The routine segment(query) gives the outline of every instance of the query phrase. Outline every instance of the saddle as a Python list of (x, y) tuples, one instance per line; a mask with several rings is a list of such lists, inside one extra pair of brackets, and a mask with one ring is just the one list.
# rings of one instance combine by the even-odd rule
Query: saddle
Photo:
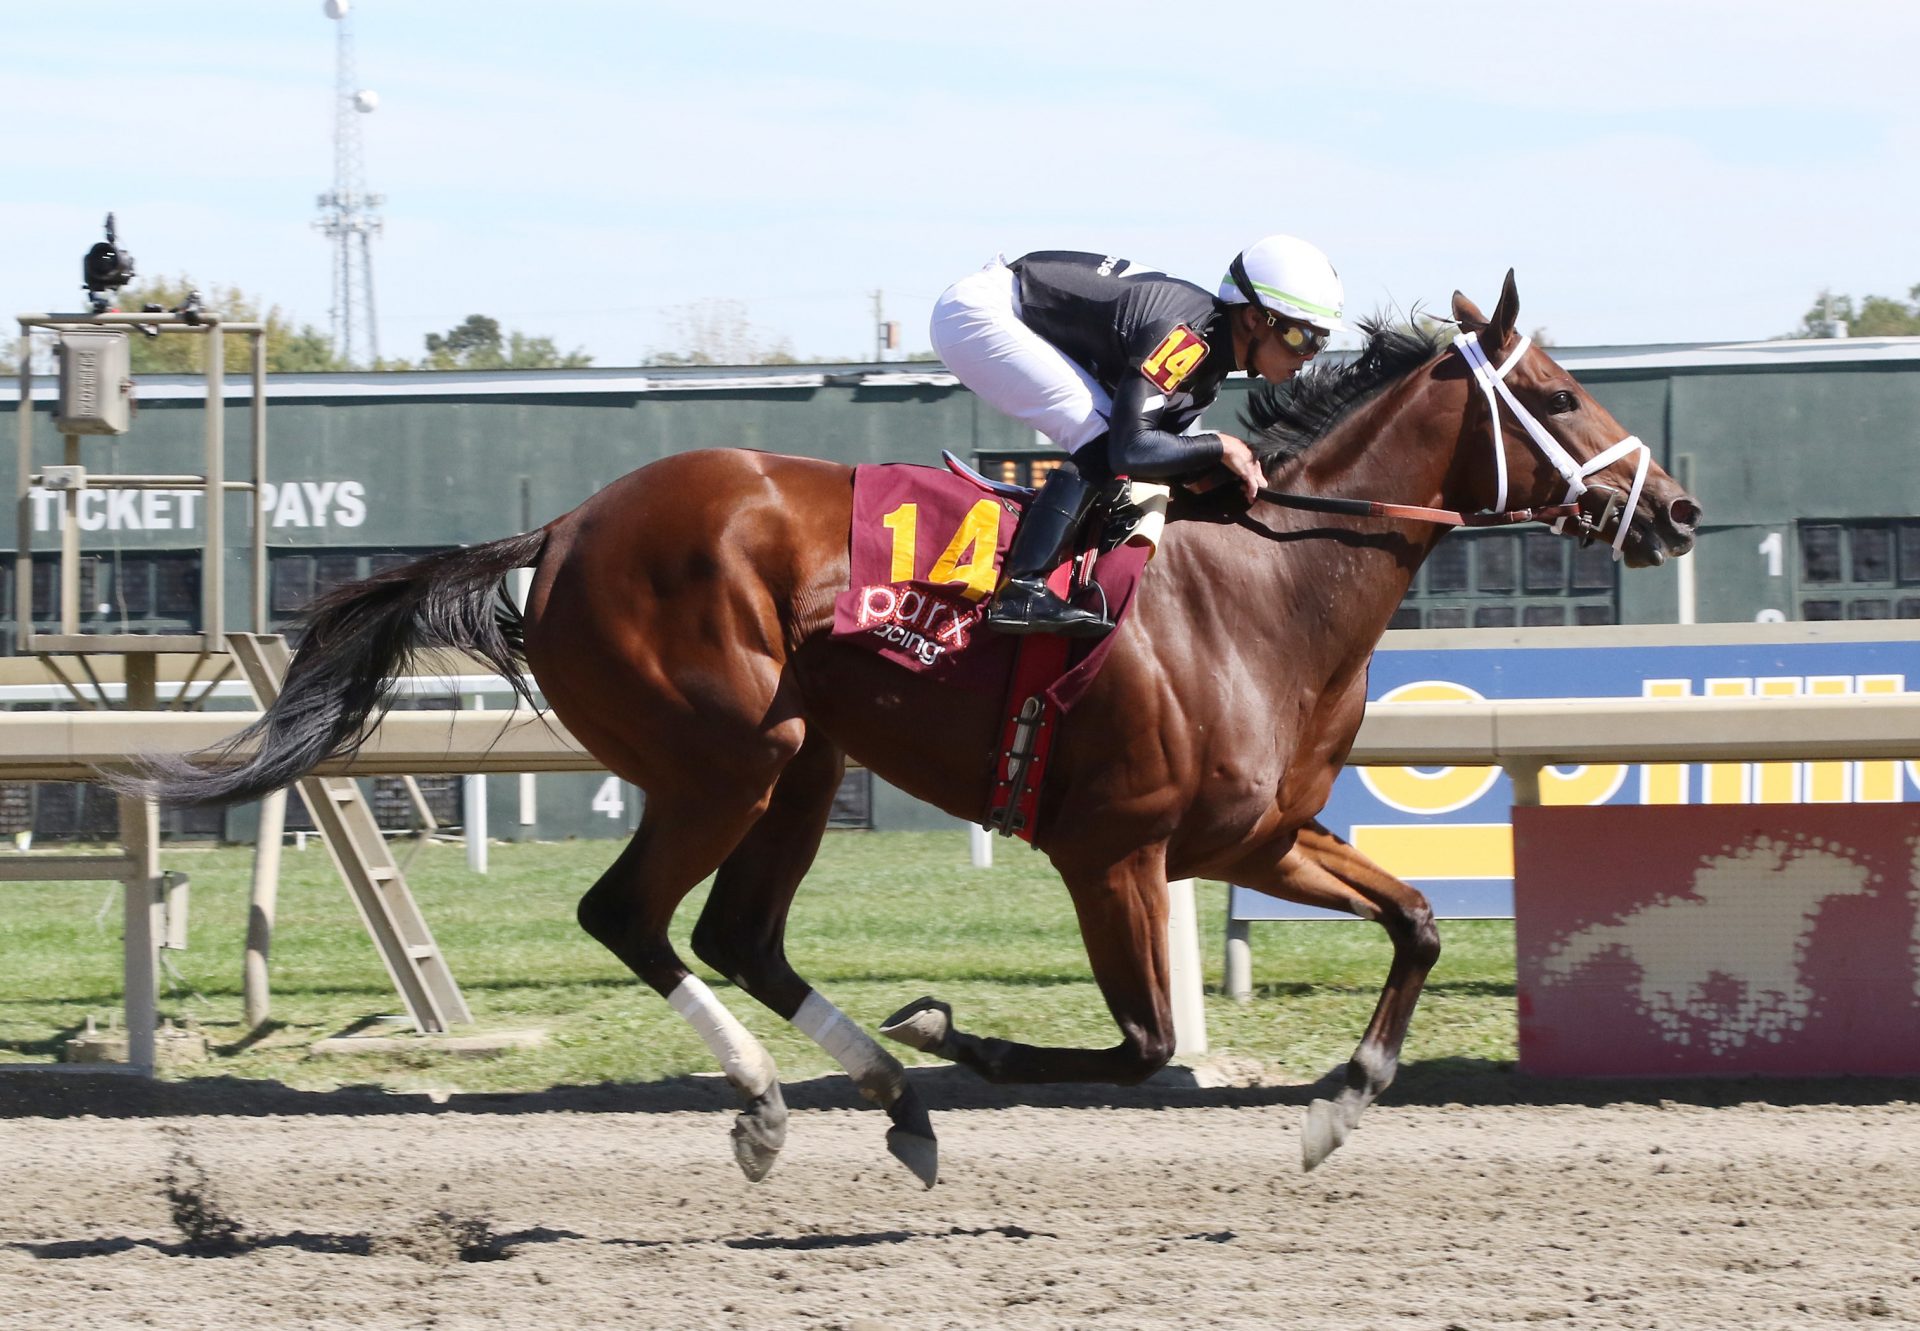
[[(946, 453), (947, 471), (904, 463), (855, 467), (852, 529), (849, 534), (850, 586), (836, 600), (833, 636), (949, 687), (1002, 698), (1004, 719), (993, 763), (992, 795), (980, 821), (1003, 834), (1032, 840), (1038, 794), (1058, 722), (1084, 694), (1108, 654), (1115, 635), (1091, 642), (1049, 635), (1010, 637), (987, 630), (980, 623), (1017, 518), (1033, 490), (991, 480)], [(1125, 616), (1152, 549), (1165, 508), (1116, 492), (1107, 518), (1049, 578), (1049, 586), (1067, 598), (1099, 597), (1117, 627)]]
[[(1123, 476), (1110, 481), (1102, 490), (1095, 507), (1104, 516), (1090, 544), (1097, 552), (1104, 553), (1130, 541), (1144, 542), (1151, 552), (1157, 549), (1172, 496), (1171, 487), (1161, 483), (1136, 481)], [(990, 479), (950, 451), (942, 450), (942, 461), (950, 471), (986, 491), (1024, 506), (1038, 491), (1034, 488)]]

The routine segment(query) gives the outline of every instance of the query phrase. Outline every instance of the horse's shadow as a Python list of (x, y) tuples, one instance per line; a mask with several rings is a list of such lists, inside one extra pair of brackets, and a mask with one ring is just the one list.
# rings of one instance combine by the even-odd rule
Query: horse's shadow
[[(175, 1081), (93, 1076), (66, 1071), (56, 1074), (0, 1074), (0, 1119), (81, 1117), (157, 1119), (203, 1117), (595, 1113), (668, 1113), (739, 1108), (733, 1089), (717, 1074), (656, 1082), (567, 1085), (526, 1093), (396, 1093), (365, 1084), (308, 1092), (273, 1081), (214, 1076)], [(1457, 1058), (1406, 1062), (1381, 1105), (1415, 1107), (1495, 1105), (1545, 1106), (1680, 1105), (1715, 1107), (1752, 1103), (1779, 1105), (1878, 1105), (1920, 1100), (1920, 1078), (1839, 1078), (1796, 1080), (1731, 1077), (1724, 1078), (1575, 1080), (1524, 1077), (1510, 1064), (1484, 1059)], [(910, 1068), (909, 1077), (930, 1110), (997, 1110), (1032, 1107), (1129, 1109), (1302, 1107), (1339, 1084), (1340, 1068), (1315, 1081), (1274, 1085), (1209, 1085), (1211, 1066), (1201, 1058), (1194, 1067), (1172, 1066), (1141, 1085), (991, 1085), (961, 1067)], [(791, 1110), (871, 1109), (842, 1075), (784, 1081), (783, 1094)]]
[[(239, 1233), (218, 1242), (188, 1240), (170, 1241), (121, 1235), (66, 1240), (12, 1241), (0, 1246), (44, 1260), (72, 1260), (116, 1255), (142, 1249), (165, 1256), (212, 1259), (244, 1257), (263, 1250), (283, 1248), (323, 1256), (375, 1256), (387, 1252), (405, 1252), (405, 1236), (383, 1239), (366, 1233), (317, 1233), (298, 1230), (286, 1233), (261, 1234)], [(538, 1226), (504, 1234), (485, 1233), (484, 1241), (465, 1247), (448, 1246), (444, 1253), (421, 1252), (409, 1253), (425, 1261), (466, 1262), (502, 1260), (521, 1246), (583, 1239), (587, 1236), (568, 1230)]]

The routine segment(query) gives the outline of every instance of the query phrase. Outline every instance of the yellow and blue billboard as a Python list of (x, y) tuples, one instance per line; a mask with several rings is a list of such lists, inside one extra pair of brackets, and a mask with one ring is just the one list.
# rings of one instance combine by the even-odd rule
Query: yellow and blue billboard
[[(1920, 677), (1920, 634), (1908, 641), (1886, 640), (1516, 648), (1383, 649), (1372, 659), (1370, 702), (1549, 698), (1786, 696), (1903, 693)], [(1321, 821), (1391, 872), (1419, 887), (1443, 918), (1511, 918), (1513, 910), (1512, 784), (1498, 767), (1348, 768), (1338, 779)], [(1540, 777), (1542, 806), (1900, 803), (1920, 799), (1920, 761), (1846, 761), (1614, 764), (1543, 768)], [(1347, 918), (1234, 887), (1229, 907), (1237, 920)]]

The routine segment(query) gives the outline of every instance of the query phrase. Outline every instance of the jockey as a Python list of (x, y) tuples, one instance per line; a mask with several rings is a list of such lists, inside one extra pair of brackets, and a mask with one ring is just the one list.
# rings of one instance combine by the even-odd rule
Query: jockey
[(1246, 441), (1223, 432), (1198, 432), (1200, 418), (1227, 374), (1238, 369), (1279, 384), (1290, 379), (1325, 346), (1330, 332), (1344, 330), (1342, 283), (1324, 253), (1304, 240), (1275, 234), (1235, 256), (1216, 293), (1117, 257), (1065, 251), (1032, 252), (1009, 264), (999, 257), (949, 288), (934, 305), (931, 344), (950, 370), (989, 405), (1035, 429), (1071, 455), (1050, 471), (1017, 528), (985, 623), (1006, 633), (1058, 632), (1077, 637), (1101, 637), (1113, 627), (1101, 614), (1073, 606), (1051, 591), (1043, 581), (1091, 508), (1098, 487), (1119, 474), (1142, 480), (1189, 481), (1224, 465), (1252, 501), (1266, 480)]

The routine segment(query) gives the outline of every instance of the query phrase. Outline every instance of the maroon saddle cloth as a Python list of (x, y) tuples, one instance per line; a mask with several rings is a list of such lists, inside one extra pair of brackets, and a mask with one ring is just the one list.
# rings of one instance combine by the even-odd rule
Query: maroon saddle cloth
[[(856, 466), (850, 548), (851, 586), (836, 598), (833, 637), (872, 650), (901, 667), (968, 691), (1003, 697), (1009, 686), (1018, 638), (989, 631), (982, 622), (987, 601), (998, 581), (1000, 565), (1021, 511), (1019, 501), (984, 490), (978, 482), (942, 469), (906, 464)], [(1094, 606), (1104, 594), (1109, 616), (1117, 623), (1126, 612), (1151, 552), (1143, 545), (1123, 544), (1098, 556), (1090, 587), (1075, 594), (1076, 603)], [(1062, 673), (1045, 690), (1048, 702), (1065, 712), (1084, 692), (1109, 652), (1115, 635), (1097, 641), (1075, 641)], [(1065, 587), (1074, 566), (1066, 564), (1048, 580), (1057, 591)]]

